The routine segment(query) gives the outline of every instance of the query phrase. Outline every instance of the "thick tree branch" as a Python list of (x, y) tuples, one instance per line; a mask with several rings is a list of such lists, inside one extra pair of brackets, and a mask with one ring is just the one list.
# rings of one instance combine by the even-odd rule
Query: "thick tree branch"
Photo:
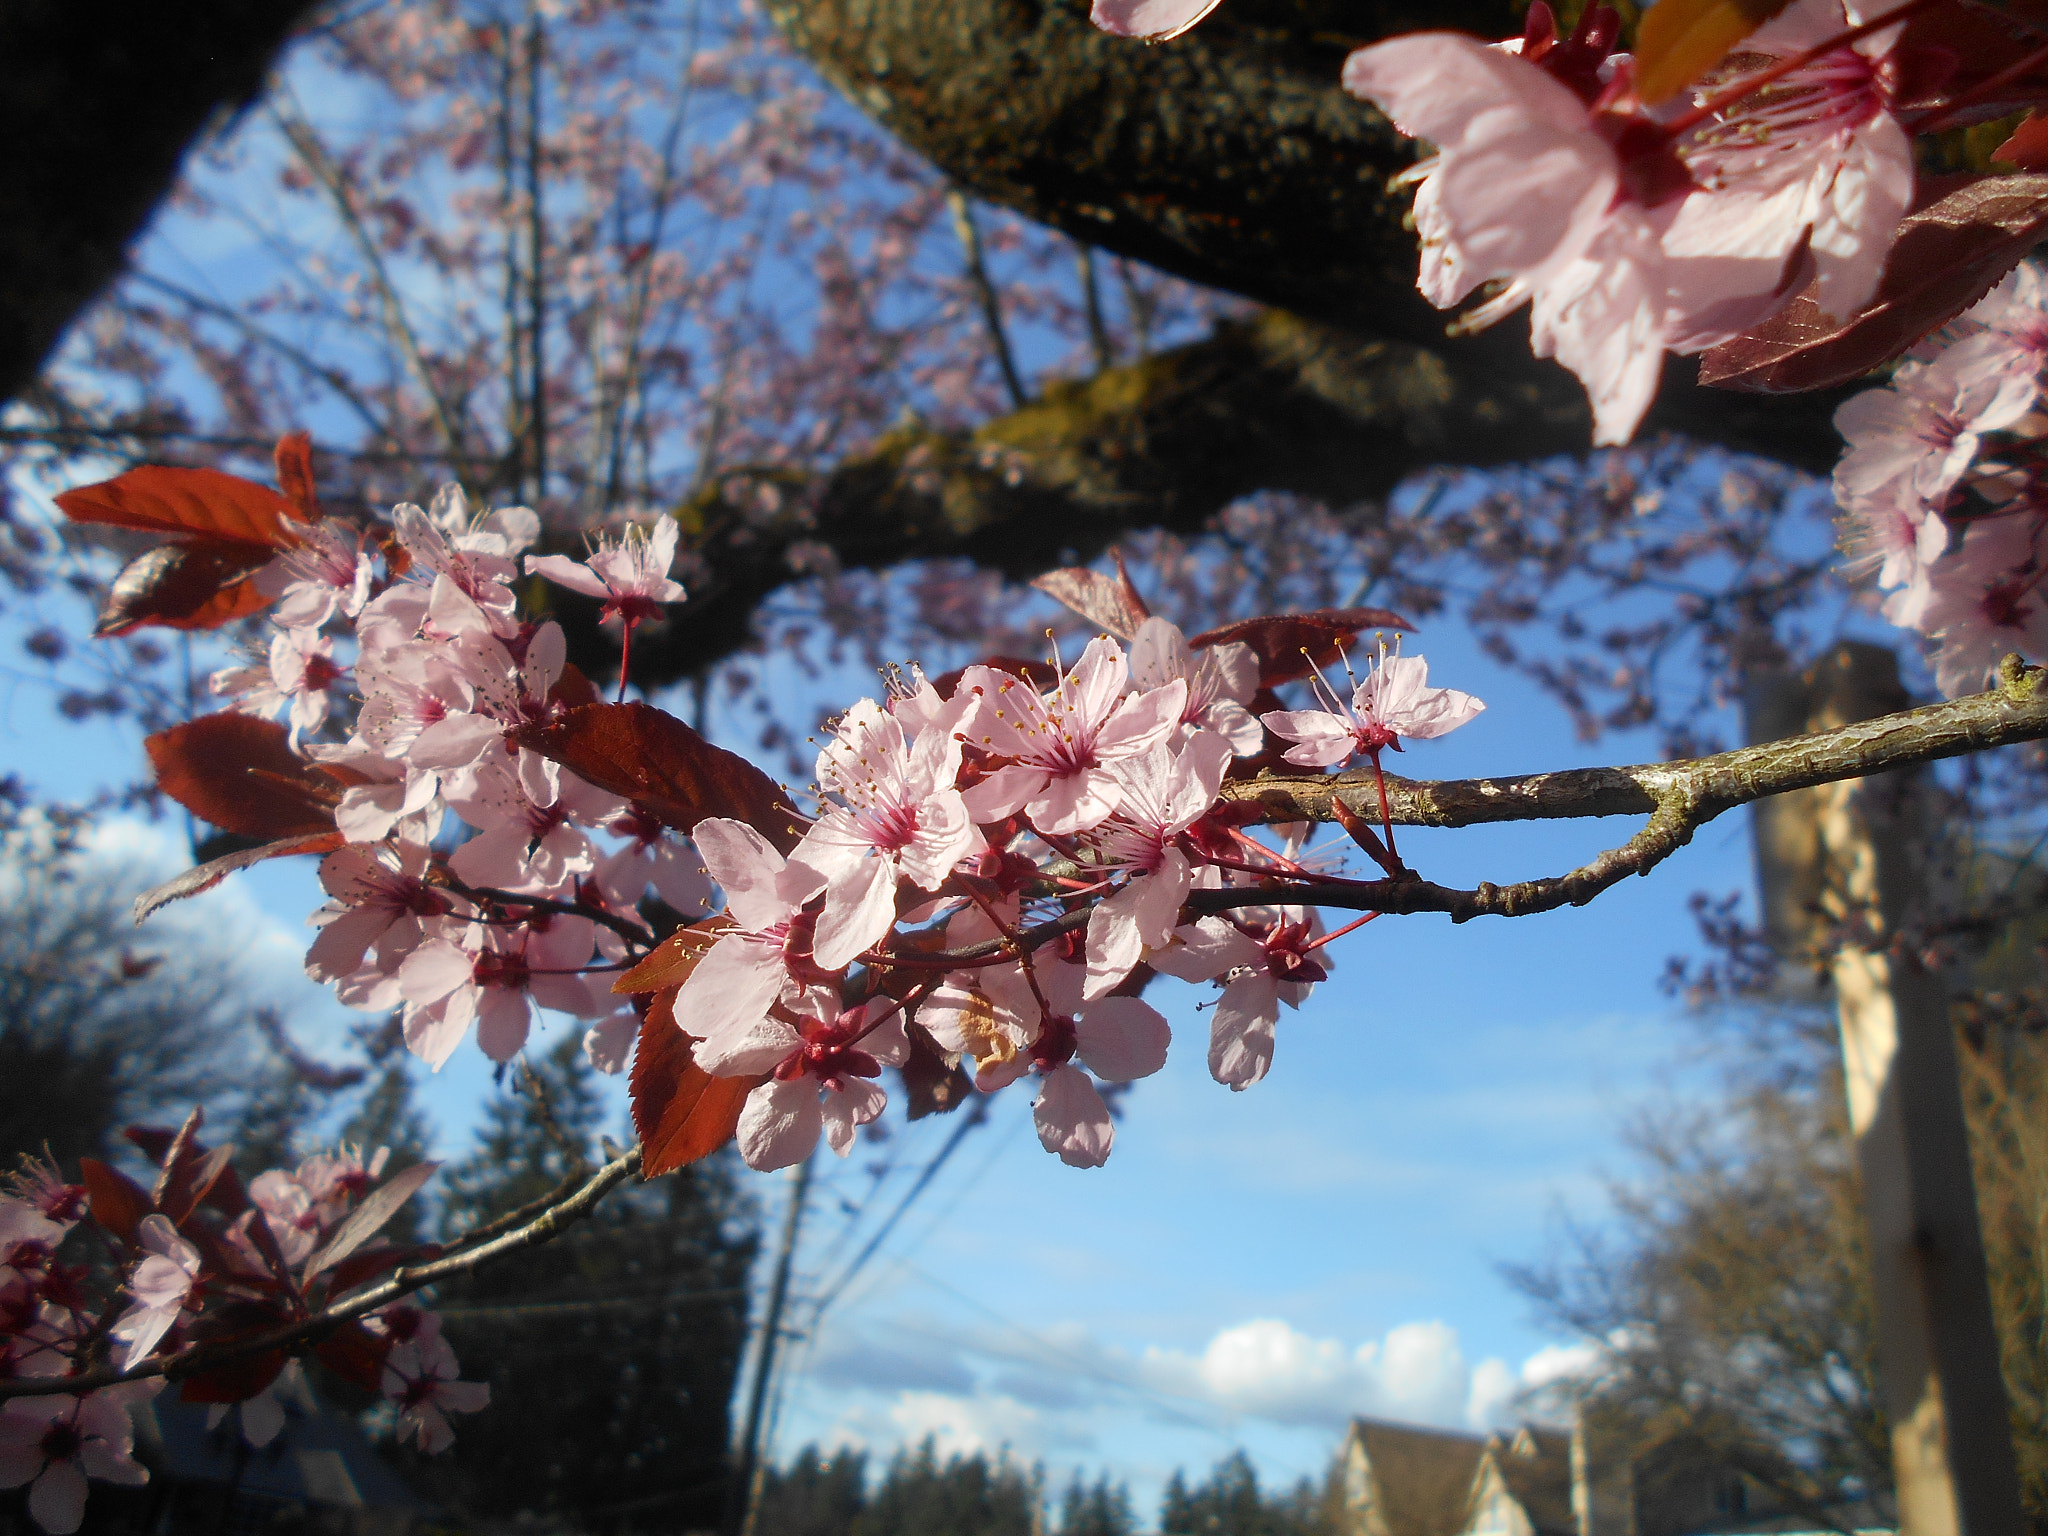
[(122, 270), (128, 248), (168, 191), (189, 144), (210, 125), (244, 108), (256, 95), (275, 55), (313, 6), (305, 0), (198, 0), (194, 5), (166, 6), (141, 0), (12, 0), (0, 9), (0, 158), (0, 401), (11, 399), (27, 387), (69, 323)]
[[(913, 558), (963, 556), (1019, 579), (1096, 554), (1127, 531), (1154, 526), (1193, 533), (1233, 501), (1258, 490), (1285, 491), (1342, 505), (1384, 494), (1406, 477), (1441, 463), (1489, 465), (1532, 460), (1591, 440), (1583, 390), (1561, 370), (1528, 368), (1525, 337), (1451, 350), (1358, 337), (1275, 310), (1220, 325), (1210, 337), (1078, 381), (1053, 384), (1034, 402), (971, 431), (900, 429), (823, 477), (733, 469), (712, 479), (679, 511), (690, 546), (708, 567), (663, 631), (643, 630), (634, 641), (635, 680), (652, 687), (696, 671), (744, 644), (758, 603), (795, 577), (786, 555), (795, 543), (829, 545), (844, 567), (882, 568)], [(1835, 396), (1781, 399), (1728, 395), (1721, 436), (1740, 448), (1819, 471), (1830, 466), (1840, 443), (1824, 422)], [(597, 605), (548, 593), (570, 629), (574, 658), (595, 676), (613, 666), (617, 642), (596, 629)], [(1708, 393), (1677, 391), (1650, 424), (1682, 429), (1681, 406)], [(764, 485), (776, 492), (770, 511), (758, 493)]]
[(421, 1265), (401, 1267), (383, 1281), (334, 1302), (310, 1316), (290, 1325), (218, 1345), (194, 1345), (167, 1357), (149, 1360), (127, 1371), (106, 1369), (65, 1377), (28, 1378), (0, 1381), (0, 1399), (82, 1392), (159, 1376), (175, 1381), (243, 1358), (318, 1341), (340, 1324), (361, 1317), (437, 1281), (473, 1271), (511, 1253), (553, 1241), (593, 1212), (604, 1196), (639, 1170), (642, 1153), (637, 1145), (584, 1179), (571, 1191), (514, 1229)]

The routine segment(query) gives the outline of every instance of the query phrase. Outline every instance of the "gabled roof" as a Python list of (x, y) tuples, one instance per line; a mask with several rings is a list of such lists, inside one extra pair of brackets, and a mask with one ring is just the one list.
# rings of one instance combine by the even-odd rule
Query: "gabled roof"
[(1373, 1485), (1373, 1507), (1384, 1536), (1456, 1536), (1465, 1524), (1474, 1477), (1486, 1442), (1480, 1436), (1361, 1418), (1353, 1420), (1352, 1434), (1363, 1453)]
[(1496, 1436), (1488, 1443), (1485, 1455), (1491, 1459), (1508, 1491), (1524, 1511), (1539, 1536), (1576, 1536), (1577, 1520), (1572, 1505), (1571, 1438), (1568, 1433), (1525, 1425), (1510, 1436)]

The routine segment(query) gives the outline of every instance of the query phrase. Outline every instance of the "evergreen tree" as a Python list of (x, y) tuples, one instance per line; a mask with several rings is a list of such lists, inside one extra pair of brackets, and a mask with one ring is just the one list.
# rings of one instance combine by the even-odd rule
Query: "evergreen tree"
[(1127, 1486), (1121, 1483), (1112, 1485), (1105, 1473), (1092, 1485), (1086, 1484), (1077, 1470), (1063, 1496), (1058, 1528), (1059, 1536), (1134, 1536), (1136, 1523)]
[(928, 1437), (914, 1450), (898, 1451), (883, 1480), (853, 1525), (852, 1536), (1033, 1536), (1038, 1528), (1042, 1494), (1042, 1471), (1022, 1467), (1003, 1452), (992, 1462), (984, 1452), (951, 1457), (941, 1466), (932, 1437)]
[(806, 1446), (794, 1457), (786, 1470), (765, 1470), (756, 1519), (756, 1536), (849, 1536), (866, 1506), (867, 1463), (865, 1453), (841, 1451), (826, 1459), (815, 1445)]
[[(651, 1184), (616, 1190), (588, 1220), (524, 1261), (495, 1266), (442, 1289), (436, 1305), (469, 1377), (490, 1382), (494, 1407), (464, 1420), (447, 1465), (416, 1462), (447, 1503), (474, 1517), (548, 1516), (581, 1531), (715, 1526), (726, 1476), (729, 1402), (746, 1329), (746, 1283), (756, 1237), (725, 1159), (711, 1159)], [(603, 1117), (602, 1104), (576, 1035), (533, 1065), (532, 1083), (517, 1068), (489, 1109), (474, 1152), (448, 1173), (444, 1219), (452, 1235), (537, 1200), (583, 1165)]]
[(1322, 1489), (1309, 1479), (1300, 1480), (1290, 1494), (1268, 1498), (1261, 1492), (1255, 1470), (1246, 1454), (1240, 1449), (1217, 1463), (1206, 1481), (1190, 1490), (1182, 1473), (1175, 1471), (1164, 1493), (1160, 1523), (1161, 1536), (1326, 1536), (1340, 1527), (1332, 1512), (1341, 1509), (1341, 1486), (1336, 1473)]

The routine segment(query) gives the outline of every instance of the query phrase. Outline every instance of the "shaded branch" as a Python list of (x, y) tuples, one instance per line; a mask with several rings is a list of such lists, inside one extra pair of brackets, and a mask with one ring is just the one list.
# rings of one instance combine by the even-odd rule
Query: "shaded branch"
[(159, 1376), (174, 1381), (258, 1354), (313, 1343), (344, 1322), (359, 1318), (437, 1281), (469, 1273), (508, 1254), (551, 1242), (593, 1212), (605, 1195), (640, 1169), (642, 1150), (636, 1146), (587, 1177), (567, 1196), (551, 1203), (534, 1218), (494, 1238), (424, 1264), (397, 1268), (387, 1279), (344, 1298), (295, 1323), (224, 1344), (190, 1346), (170, 1356), (148, 1361), (126, 1371), (106, 1369), (65, 1377), (0, 1380), (0, 1402), (13, 1397), (77, 1393)]
[[(752, 613), (769, 594), (798, 578), (786, 558), (793, 544), (826, 544), (846, 568), (883, 568), (914, 558), (961, 556), (1019, 579), (1095, 554), (1132, 529), (1159, 527), (1192, 534), (1235, 500), (1258, 491), (1283, 491), (1342, 505), (1382, 496), (1406, 477), (1443, 463), (1492, 466), (1585, 447), (1591, 431), (1582, 388), (1560, 369), (1531, 367), (1525, 336), (1496, 335), (1453, 349), (1367, 339), (1275, 310), (1219, 325), (1209, 337), (1080, 380), (1049, 383), (1035, 402), (972, 430), (900, 429), (826, 474), (728, 468), (676, 510), (690, 546), (708, 567), (663, 630), (643, 629), (634, 639), (634, 681), (651, 688), (693, 673), (747, 643)], [(1819, 472), (1830, 467), (1840, 444), (1826, 423), (1838, 395), (1775, 398), (1723, 395), (1722, 441)], [(612, 667), (618, 643), (597, 629), (598, 604), (550, 591), (579, 666), (596, 676)], [(1681, 429), (1684, 403), (1709, 393), (1679, 389), (1659, 404), (1651, 425)], [(1691, 363), (1674, 362), (1668, 384), (1689, 375)], [(564, 531), (557, 547), (581, 553)]]

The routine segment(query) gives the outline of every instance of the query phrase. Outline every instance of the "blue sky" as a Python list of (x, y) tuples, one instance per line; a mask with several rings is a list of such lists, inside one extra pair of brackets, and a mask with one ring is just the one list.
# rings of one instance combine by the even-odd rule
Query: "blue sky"
[[(1320, 1474), (1353, 1412), (1478, 1428), (1512, 1415), (1515, 1391), (1568, 1359), (1498, 1275), (1497, 1265), (1540, 1257), (1557, 1214), (1598, 1217), (1604, 1176), (1631, 1170), (1620, 1133), (1631, 1115), (1712, 1091), (1693, 1026), (1655, 984), (1666, 956), (1695, 946), (1687, 896), (1743, 888), (1748, 878), (1747, 825), (1739, 814), (1713, 824), (1669, 864), (1584, 908), (1513, 921), (1383, 918), (1334, 946), (1338, 969), (1301, 1012), (1283, 1020), (1274, 1073), (1241, 1095), (1207, 1080), (1201, 990), (1162, 980), (1151, 993), (1178, 1035), (1168, 1069), (1135, 1087), (1107, 1169), (1069, 1170), (1037, 1147), (1023, 1091), (1002, 1095), (865, 1269), (790, 1353), (778, 1397), (775, 1450), (785, 1456), (809, 1440), (888, 1451), (932, 1433), (946, 1449), (1001, 1448), (1048, 1463), (1056, 1484), (1074, 1467), (1126, 1478), (1147, 1517), (1174, 1466), (1199, 1470), (1241, 1444), (1271, 1480)], [(1402, 770), (1431, 778), (1510, 773), (1653, 756), (1651, 743), (1618, 735), (1588, 751), (1556, 711), (1447, 627), (1417, 637), (1435, 680), (1479, 692), (1490, 708), (1457, 735), (1412, 747)], [(297, 973), (306, 913), (318, 900), (309, 863), (272, 863), (198, 900), (181, 918), (230, 937), (255, 988), (286, 1007), (296, 1034), (314, 1052), (341, 1055), (347, 1013)], [(822, 1165), (799, 1259), (799, 1326), (957, 1123), (944, 1117), (909, 1126), (891, 1118), (888, 1139)], [(0, 696), (0, 765), (50, 795), (76, 797), (135, 774), (140, 744), (116, 724), (69, 725), (54, 714), (51, 690), (15, 665)], [(1561, 871), (1627, 836), (1630, 821), (1403, 832), (1404, 852), (1429, 877), (1457, 885)], [(420, 1085), (447, 1152), (458, 1152), (493, 1088), (489, 1063), (471, 1046)], [(179, 867), (182, 825), (109, 821), (102, 845), (131, 869)], [(751, 1176), (768, 1222), (779, 1220), (786, 1179)], [(84, 617), (49, 597), (42, 614), (81, 634)], [(17, 608), (0, 637), (9, 649), (34, 616)]]

